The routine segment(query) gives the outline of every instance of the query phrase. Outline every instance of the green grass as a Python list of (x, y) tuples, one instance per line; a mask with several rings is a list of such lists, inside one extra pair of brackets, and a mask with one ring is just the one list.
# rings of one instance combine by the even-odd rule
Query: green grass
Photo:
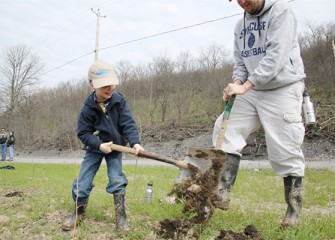
[[(115, 230), (113, 203), (113, 197), (104, 191), (107, 183), (106, 166), (102, 165), (94, 180), (95, 186), (92, 192), (87, 210), (87, 217), (75, 232), (63, 232), (60, 227), (63, 221), (73, 209), (74, 204), (71, 198), (71, 184), (81, 166), (68, 165), (14, 163), (15, 170), (0, 170), (0, 215), (9, 217), (10, 223), (0, 223), (0, 239), (72, 239), (73, 233), (76, 239), (120, 239)], [(231, 208), (227, 211), (217, 210), (206, 226), (195, 226), (196, 230), (201, 230), (200, 239), (213, 239), (218, 236), (221, 230), (230, 230), (241, 233), (247, 225), (252, 224), (260, 231), (264, 239), (291, 240), (291, 239), (326, 240), (335, 239), (335, 176), (333, 172), (325, 170), (315, 170), (307, 169), (304, 181), (305, 189), (304, 202), (300, 226), (280, 232), (278, 228), (286, 209), (284, 199), (282, 178), (278, 177), (270, 170), (253, 171), (249, 170), (240, 170), (234, 189), (231, 195)], [(126, 165), (124, 170), (129, 182), (127, 189), (127, 209), (128, 219), (133, 231), (122, 239), (159, 239), (154, 234), (157, 224), (164, 219), (186, 219), (182, 213), (183, 205), (162, 203), (159, 199), (164, 199), (171, 189), (178, 174), (179, 169), (171, 167), (137, 167)], [(152, 204), (144, 204), (143, 199), (146, 185), (151, 179), (154, 184), (154, 196)], [(16, 196), (7, 197), (6, 194), (16, 192)]]

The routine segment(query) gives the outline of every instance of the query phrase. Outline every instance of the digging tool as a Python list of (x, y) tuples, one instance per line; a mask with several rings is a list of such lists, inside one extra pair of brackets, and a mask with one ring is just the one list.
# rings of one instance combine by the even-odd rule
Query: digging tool
[[(229, 119), (230, 113), (236, 96), (234, 94), (230, 99), (230, 100), (226, 102), (224, 110), (224, 114), (222, 123), (219, 132), (215, 147), (214, 149), (202, 148), (189, 147), (185, 148), (185, 158), (184, 162), (188, 163), (192, 163), (193, 165), (197, 166), (201, 173), (205, 173), (208, 169), (212, 167), (213, 159), (218, 159), (223, 163), (226, 159), (226, 153), (221, 150), (221, 147), (223, 142), (227, 124)], [(177, 179), (176, 178), (176, 183), (179, 183), (190, 175), (190, 169), (185, 171), (181, 172)]]
[[(161, 155), (151, 152), (149, 152), (141, 150), (138, 154), (137, 156), (147, 158), (154, 160), (156, 160), (170, 164), (174, 165), (180, 168), (181, 169), (188, 169), (188, 164), (181, 160), (177, 160)], [(111, 147), (111, 149), (117, 151), (125, 153), (127, 153), (135, 155), (135, 149), (128, 147), (123, 146), (114, 144), (112, 144)]]
[(221, 150), (222, 144), (223, 142), (226, 129), (230, 114), (234, 101), (236, 96), (234, 94), (230, 99), (230, 100), (226, 102), (224, 111), (223, 120), (222, 124), (221, 125), (217, 140), (216, 142), (215, 149)]

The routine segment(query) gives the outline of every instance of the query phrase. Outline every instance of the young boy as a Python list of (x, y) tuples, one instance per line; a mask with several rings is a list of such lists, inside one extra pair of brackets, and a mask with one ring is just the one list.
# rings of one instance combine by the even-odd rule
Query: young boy
[(89, 69), (88, 77), (90, 85), (94, 90), (92, 94), (87, 98), (79, 115), (77, 125), (77, 136), (86, 147), (86, 151), (80, 171), (79, 178), (74, 180), (72, 188), (72, 197), (76, 204), (75, 209), (71, 216), (66, 220), (62, 226), (62, 230), (71, 230), (84, 216), (90, 193), (94, 186), (93, 180), (101, 164), (103, 158), (105, 158), (107, 166), (107, 172), (109, 181), (106, 187), (106, 191), (114, 196), (114, 203), (117, 229), (122, 232), (126, 232), (130, 230), (127, 225), (127, 220), (125, 208), (125, 189), (128, 183), (127, 179), (122, 170), (122, 152), (112, 151), (110, 147), (113, 143), (124, 146), (128, 143), (136, 150), (136, 154), (143, 149), (140, 143), (139, 134), (135, 122), (124, 98), (121, 94), (115, 91), (115, 86), (119, 84), (118, 79), (111, 65), (103, 61), (97, 60)]

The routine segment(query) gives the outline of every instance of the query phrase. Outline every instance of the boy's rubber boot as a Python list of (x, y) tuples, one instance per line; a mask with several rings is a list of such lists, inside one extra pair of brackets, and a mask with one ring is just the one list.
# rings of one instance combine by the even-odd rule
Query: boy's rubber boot
[(288, 206), (286, 212), (285, 216), (281, 224), (282, 229), (295, 226), (298, 222), (300, 217), (300, 214), (302, 207), (303, 188), (302, 183), (302, 177), (297, 177), (289, 176), (284, 178), (285, 200)]
[(219, 195), (222, 199), (222, 201), (219, 201), (215, 207), (224, 210), (228, 210), (230, 201), (229, 197), (229, 193), (230, 193), (234, 185), (238, 171), (240, 162), (240, 156), (238, 155), (227, 153), (227, 158), (225, 162), (224, 163), (224, 168), (222, 172), (221, 178), (221, 182), (219, 184), (218, 189)]
[(128, 226), (126, 213), (125, 206), (125, 194), (114, 194), (114, 204), (116, 220), (116, 226), (117, 230), (121, 233), (127, 233), (131, 230)]
[(78, 223), (82, 221), (84, 219), (86, 211), (87, 201), (86, 204), (82, 205), (79, 205), (76, 212), (76, 205), (73, 212), (65, 221), (62, 226), (62, 229), (66, 231), (70, 231), (70, 230), (74, 229), (74, 227), (78, 225)]

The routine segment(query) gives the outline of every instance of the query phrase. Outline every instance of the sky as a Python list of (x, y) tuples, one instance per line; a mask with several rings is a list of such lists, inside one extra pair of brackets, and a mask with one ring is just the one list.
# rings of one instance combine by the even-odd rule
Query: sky
[[(231, 54), (233, 46), (233, 30), (236, 22), (242, 15), (243, 11), (235, 0), (231, 2), (227, 0), (0, 0), (0, 62), (3, 61), (4, 52), (8, 48), (23, 44), (28, 47), (33, 54), (39, 57), (44, 66), (43, 75), (42, 73), (40, 87), (52, 88), (63, 82), (80, 80), (87, 77), (88, 68), (94, 62), (95, 56), (94, 52), (96, 44), (99, 44), (98, 58), (108, 62), (115, 66), (121, 61), (129, 61), (133, 66), (144, 65), (150, 62), (156, 57), (163, 55), (175, 60), (181, 52), (187, 52), (196, 57), (201, 49), (205, 49), (212, 44), (218, 44)], [(299, 32), (304, 32), (307, 21), (316, 24), (322, 24), (335, 21), (334, 13), (335, 7), (335, 0), (294, 0), (289, 3), (296, 14), (299, 24)], [(98, 41), (96, 41), (97, 23), (99, 18), (99, 34)], [(100, 17), (97, 17), (99, 11)]]

